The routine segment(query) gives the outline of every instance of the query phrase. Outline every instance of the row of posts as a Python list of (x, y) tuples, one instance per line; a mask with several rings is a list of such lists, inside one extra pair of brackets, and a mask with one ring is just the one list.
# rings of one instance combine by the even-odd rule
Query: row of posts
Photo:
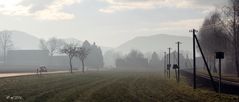
[[(204, 55), (203, 50), (202, 50), (196, 35), (197, 30), (194, 29), (189, 32), (193, 32), (193, 86), (195, 90), (196, 88), (196, 42), (197, 44), (199, 49), (205, 64), (207, 68), (208, 73), (212, 83), (213, 88), (214, 86), (215, 91), (221, 93), (221, 59), (224, 59), (224, 52), (216, 52), (216, 59), (220, 60), (219, 61), (219, 76), (218, 91), (215, 85), (214, 80), (210, 71)], [(180, 44), (182, 44), (182, 43), (178, 41), (179, 42), (176, 42), (178, 49), (178, 51), (177, 64), (173, 64), (175, 65), (171, 66), (171, 60), (170, 57), (171, 59), (170, 53), (171, 55), (171, 49), (173, 48), (168, 48), (168, 59), (167, 56), (167, 52), (164, 52), (164, 76), (169, 78), (170, 80), (170, 71), (171, 67), (175, 70), (175, 76), (178, 83), (180, 82)]]
[(171, 67), (175, 70), (175, 76), (178, 83), (180, 82), (180, 44), (182, 44), (182, 43), (178, 41), (179, 42), (176, 42), (178, 49), (177, 53), (178, 51), (177, 64), (173, 64), (173, 67), (171, 64), (171, 55), (170, 57), (171, 53), (171, 49), (173, 48), (168, 48), (168, 52), (169, 50), (168, 55), (168, 60), (166, 60), (167, 58), (167, 52), (164, 52), (164, 60), (165, 58), (164, 63), (164, 74), (166, 78), (167, 76), (170, 80), (170, 75), (171, 77), (170, 73)]

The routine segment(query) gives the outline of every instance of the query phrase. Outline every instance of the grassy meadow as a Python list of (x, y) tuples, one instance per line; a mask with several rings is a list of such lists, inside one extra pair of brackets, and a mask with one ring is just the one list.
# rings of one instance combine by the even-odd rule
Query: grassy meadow
[[(76, 72), (72, 74), (68, 73), (57, 74), (53, 74), (38, 76), (37, 75), (6, 78), (0, 78), (0, 102), (238, 102), (239, 100), (237, 96), (223, 94), (220, 99), (219, 94), (209, 91), (197, 89), (198, 90), (194, 90), (184, 82), (177, 84), (175, 80), (166, 80), (157, 72), (122, 72), (106, 71), (104, 72), (85, 72), (87, 73)], [(19, 96), (23, 99), (14, 101), (8, 98), (8, 96)]]

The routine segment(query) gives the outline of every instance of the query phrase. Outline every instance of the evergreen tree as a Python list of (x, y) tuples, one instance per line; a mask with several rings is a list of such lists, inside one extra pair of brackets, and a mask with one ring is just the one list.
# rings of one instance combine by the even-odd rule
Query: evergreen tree
[(90, 51), (88, 57), (86, 59), (85, 63), (87, 67), (92, 68), (99, 70), (100, 68), (104, 67), (103, 55), (100, 47), (97, 46), (96, 43), (93, 43), (92, 45), (86, 40), (83, 44), (82, 46), (88, 49), (90, 49)]
[(149, 63), (151, 67), (155, 68), (160, 67), (160, 61), (157, 53), (155, 52), (153, 52), (151, 59)]

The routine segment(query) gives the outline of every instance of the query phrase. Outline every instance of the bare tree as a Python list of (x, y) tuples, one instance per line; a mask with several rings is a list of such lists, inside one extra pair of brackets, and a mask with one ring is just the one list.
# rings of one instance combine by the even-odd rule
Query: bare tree
[(47, 43), (48, 48), (49, 50), (50, 56), (53, 56), (54, 54), (60, 46), (58, 42), (58, 39), (53, 37), (54, 38), (49, 39)]
[(239, 1), (237, 0), (231, 0), (228, 2), (232, 3), (228, 6), (226, 6), (221, 9), (223, 11), (221, 12), (217, 12), (210, 16), (211, 17), (205, 20), (202, 28), (200, 31), (200, 38), (202, 38), (201, 44), (208, 50), (204, 51), (207, 52), (212, 55), (215, 51), (222, 51), (226, 52), (227, 57), (228, 56), (226, 60), (227, 68), (226, 70), (231, 72), (235, 72), (230, 69), (231, 68), (237, 69), (236, 70), (238, 78), (239, 76), (239, 29)]
[(220, 23), (220, 17), (221, 17), (219, 13), (214, 11), (210, 17), (205, 19), (203, 24), (200, 30), (199, 35), (200, 45), (201, 43), (204, 52), (207, 56), (207, 60), (209, 64), (210, 68), (210, 70), (212, 66), (215, 72), (216, 72), (215, 63), (215, 52), (220, 51), (227, 51), (226, 48), (228, 48), (227, 45), (228, 43), (226, 33), (223, 26), (219, 24)]
[(79, 49), (78, 47), (77, 55), (79, 58), (82, 64), (82, 72), (86, 71), (85, 70), (85, 59), (86, 59), (88, 55), (90, 50), (84, 47), (80, 47)]
[(52, 56), (56, 53), (58, 53), (63, 45), (64, 45), (64, 41), (60, 39), (58, 39), (54, 37), (52, 38), (51, 38), (47, 41), (46, 41), (43, 39), (40, 40), (40, 48), (43, 50), (48, 50), (49, 51), (49, 55)]
[(6, 56), (8, 49), (12, 47), (13, 45), (11, 38), (11, 33), (8, 31), (3, 31), (1, 32), (0, 33), (0, 42), (1, 48), (3, 52), (4, 62), (4, 64), (6, 60)]
[(71, 44), (65, 44), (63, 48), (61, 50), (62, 53), (66, 54), (69, 58), (70, 72), (72, 73), (73, 72), (72, 69), (72, 61), (73, 57), (75, 57), (77, 53), (77, 48), (78, 44), (74, 43), (69, 43)]
[(234, 62), (233, 64), (237, 71), (237, 75), (239, 78), (239, 32), (238, 34), (239, 30), (239, 1), (237, 0), (231, 0), (231, 5), (227, 7), (224, 7), (222, 10), (221, 24), (225, 27), (224, 28), (226, 31), (227, 36), (228, 40), (231, 43), (227, 46), (230, 46), (232, 50), (231, 51), (231, 55), (232, 59)]

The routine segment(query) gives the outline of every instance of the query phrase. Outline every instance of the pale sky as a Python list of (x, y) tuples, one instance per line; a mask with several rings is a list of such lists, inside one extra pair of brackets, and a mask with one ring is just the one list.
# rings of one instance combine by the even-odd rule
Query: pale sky
[(228, 0), (0, 0), (0, 30), (17, 30), (29, 33), (37, 37), (46, 39), (54, 36), (60, 38), (75, 38), (81, 40), (95, 41), (99, 45), (110, 47), (116, 47), (125, 42), (137, 36), (147, 36), (157, 34), (171, 34), (183, 36), (191, 36), (188, 29), (195, 28), (199, 28), (206, 16), (217, 7), (225, 5)]

